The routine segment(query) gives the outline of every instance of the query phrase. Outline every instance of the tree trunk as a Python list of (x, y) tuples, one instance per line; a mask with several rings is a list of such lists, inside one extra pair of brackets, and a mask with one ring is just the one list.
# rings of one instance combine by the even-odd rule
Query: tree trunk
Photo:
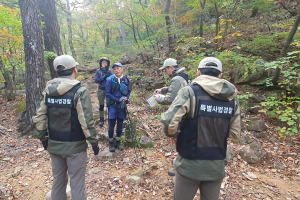
[(206, 0), (203, 0), (203, 2), (200, 1), (201, 7), (200, 22), (199, 27), (200, 37), (203, 37), (203, 23), (204, 13), (203, 15), (205, 6), (206, 3)]
[(288, 49), (291, 43), (296, 32), (300, 22), (300, 10), (293, 26), (291, 31), (281, 51), (280, 57), (285, 57), (287, 54)]
[(73, 58), (76, 60), (77, 58), (73, 44), (72, 39), (72, 18), (70, 9), (69, 0), (66, 0), (67, 4), (67, 12), (66, 10), (67, 17), (67, 21), (69, 33), (69, 38), (68, 36), (69, 43)]
[(109, 28), (106, 28), (106, 48), (108, 48), (109, 44)]
[(219, 16), (217, 3), (215, 3), (215, 7), (216, 17), (216, 37), (218, 35), (219, 29)]
[(2, 74), (5, 81), (4, 83), (5, 85), (5, 98), (9, 101), (11, 101), (15, 99), (15, 96), (13, 92), (13, 82), (10, 74), (12, 74), (9, 71), (5, 70), (5, 67), (2, 61), (2, 57), (0, 55), (0, 70)]
[(132, 15), (131, 10), (130, 12), (130, 16), (132, 25), (131, 29), (132, 27), (134, 38), (137, 44), (138, 44), (137, 37), (136, 39), (135, 27)]
[(21, 11), (22, 25), (24, 41), (25, 62), (26, 76), (25, 82), (26, 90), (26, 114), (24, 117), (24, 125), (21, 131), (21, 135), (23, 135), (29, 131), (33, 125), (31, 120), (36, 110), (36, 106), (42, 96), (42, 93), (45, 87), (45, 77), (44, 56), (42, 34), (41, 22), (37, 0), (19, 0), (20, 9)]
[(166, 14), (165, 18), (167, 29), (168, 38), (169, 50), (168, 54), (169, 54), (174, 51), (174, 43), (173, 38), (171, 32), (171, 26), (169, 12), (170, 7), (171, 3), (171, 0), (167, 0), (167, 2), (165, 10), (165, 14)]
[(125, 44), (126, 42), (126, 38), (125, 29), (124, 25), (121, 26), (122, 32), (122, 44)]
[[(62, 55), (63, 54), (62, 49), (60, 37), (60, 28), (58, 23), (55, 4), (55, 0), (38, 0), (39, 4), (39, 8), (41, 13), (42, 14), (41, 19), (45, 24), (46, 25), (42, 28), (43, 30), (44, 42), (45, 50), (53, 52), (58, 55)], [(53, 58), (47, 58), (48, 65), (50, 70), (51, 78), (53, 78), (58, 77), (53, 65)]]
[[(285, 42), (285, 43), (282, 49), (280, 54), (280, 58), (285, 57), (287, 54), (288, 49), (291, 43), (296, 32), (300, 22), (300, 9), (299, 12), (294, 24), (286, 41)], [(272, 83), (275, 84), (278, 82), (280, 75), (281, 69), (277, 67), (275, 71), (274, 78), (273, 76)]]
[(67, 54), (67, 47), (65, 34), (62, 34), (62, 38), (63, 38), (65, 42), (63, 42), (64, 47), (63, 54)]

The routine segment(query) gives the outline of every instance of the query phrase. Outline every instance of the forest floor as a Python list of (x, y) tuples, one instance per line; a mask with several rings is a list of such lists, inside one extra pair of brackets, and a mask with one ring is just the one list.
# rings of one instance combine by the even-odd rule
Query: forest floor
[[(173, 199), (174, 182), (172, 177), (167, 175), (167, 170), (172, 168), (171, 162), (177, 154), (169, 139), (163, 133), (159, 119), (151, 116), (159, 115), (161, 111), (149, 108), (148, 104), (143, 102), (138, 105), (128, 104), (130, 110), (134, 110), (133, 117), (138, 119), (137, 131), (144, 132), (145, 125), (149, 127), (150, 139), (157, 135), (157, 140), (153, 140), (155, 148), (148, 148), (141, 150), (144, 157), (144, 162), (136, 162), (134, 148), (127, 147), (117, 156), (112, 159), (100, 160), (94, 158), (90, 144), (88, 150), (88, 161), (86, 173), (86, 183), (88, 199)], [(229, 140), (228, 145), (236, 152), (232, 162), (226, 164), (226, 173), (221, 190), (220, 198), (229, 200), (274, 199), (286, 200), (291, 199), (300, 199), (300, 171), (299, 167), (300, 139), (296, 137), (290, 140), (279, 137), (274, 126), (264, 119), (268, 128), (263, 138), (255, 138), (245, 129), (243, 130), (245, 134), (249, 135), (250, 139), (259, 141), (271, 157), (268, 163), (251, 165), (241, 159), (238, 153), (246, 145), (234, 144)], [(16, 105), (26, 97), (20, 96), (14, 101), (8, 102), (1, 98), (0, 107), (0, 123), (6, 130), (4, 134), (0, 133), (0, 199), (45, 199), (46, 195), (51, 189), (53, 179), (52, 174), (50, 157), (47, 151), (43, 150), (41, 143), (37, 140), (27, 136), (20, 138), (17, 131), (17, 118), (14, 114)], [(125, 177), (136, 171), (139, 167), (143, 168), (142, 182), (138, 185), (125, 181)], [(98, 114), (98, 103), (96, 89), (90, 90), (94, 114)], [(244, 124), (254, 118), (264, 118), (264, 116), (249, 115), (245, 112), (242, 119)], [(107, 133), (107, 125), (102, 128), (96, 126), (97, 133)], [(102, 151), (108, 147), (107, 142), (100, 142), (99, 146)], [(274, 162), (282, 164), (282, 171), (274, 167)], [(199, 200), (199, 190), (195, 198)], [(170, 157), (165, 155), (171, 152)]]

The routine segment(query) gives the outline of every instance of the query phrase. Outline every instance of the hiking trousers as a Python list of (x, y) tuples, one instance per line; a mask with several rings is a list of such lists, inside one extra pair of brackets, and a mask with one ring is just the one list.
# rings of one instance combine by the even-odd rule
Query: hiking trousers
[(174, 196), (174, 200), (193, 200), (196, 194), (198, 189), (200, 189), (200, 199), (203, 200), (218, 200), (219, 196), (222, 179), (221, 180), (211, 181), (201, 181), (193, 180), (181, 175), (177, 172), (175, 178)]
[(68, 176), (69, 174), (72, 199), (73, 200), (87, 200), (87, 195), (85, 183), (85, 175), (87, 163), (87, 151), (82, 151), (82, 152), (66, 156), (62, 155), (50, 154), (51, 159), (52, 163), (53, 183), (51, 194), (52, 200), (67, 200), (66, 188), (68, 181)]
[(98, 90), (97, 95), (99, 103), (99, 113), (100, 117), (104, 117), (104, 103), (106, 95), (106, 91), (104, 90), (100, 90), (102, 89)]

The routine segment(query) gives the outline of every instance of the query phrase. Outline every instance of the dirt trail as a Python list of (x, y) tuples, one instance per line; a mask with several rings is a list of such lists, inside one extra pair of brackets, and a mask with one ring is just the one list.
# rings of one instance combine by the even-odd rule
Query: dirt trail
[[(86, 182), (88, 199), (173, 199), (173, 177), (167, 176), (167, 170), (172, 167), (171, 160), (175, 158), (177, 153), (171, 148), (165, 147), (170, 145), (170, 140), (162, 134), (162, 129), (157, 118), (149, 120), (149, 118), (160, 113), (160, 112), (150, 109), (147, 104), (139, 106), (135, 105), (130, 105), (132, 110), (144, 110), (138, 112), (133, 116), (139, 120), (138, 132), (142, 131), (142, 124), (148, 123), (152, 136), (159, 135), (160, 140), (154, 140), (156, 146), (151, 149), (145, 149), (142, 151), (146, 158), (144, 163), (137, 163), (135, 160), (135, 154), (132, 148), (126, 147), (123, 152), (118, 155), (117, 158), (105, 160), (98, 160), (92, 159), (92, 150), (89, 145), (88, 152), (88, 160), (86, 178)], [(271, 154), (272, 158), (266, 165), (250, 165), (243, 161), (238, 154), (243, 145), (238, 145), (228, 142), (236, 154), (232, 163), (227, 164), (226, 169), (227, 175), (222, 186), (220, 199), (242, 199), (278, 199), (282, 200), (291, 199), (300, 199), (300, 192), (299, 149), (299, 144), (290, 143), (273, 134), (273, 130), (268, 130), (266, 139), (259, 139), (268, 152)], [(6, 134), (0, 136), (0, 188), (4, 199), (45, 199), (46, 193), (50, 191), (52, 183), (51, 161), (47, 152), (43, 150), (40, 142), (29, 137), (18, 138), (16, 126), (16, 117), (13, 116), (14, 107), (19, 101), (7, 102), (3, 100), (0, 107), (1, 119), (1, 125), (7, 128)], [(139, 167), (143, 167), (142, 183), (138, 186), (125, 181), (125, 177), (132, 174)], [(94, 115), (98, 113), (98, 104), (96, 90), (91, 90)], [(284, 170), (278, 170), (274, 168), (274, 160), (280, 161), (285, 168)], [(22, 167), (20, 174), (13, 178), (15, 169), (18, 165)], [(106, 133), (108, 129), (97, 127), (97, 133)], [(103, 151), (108, 145), (104, 142), (100, 142), (100, 147)], [(269, 141), (271, 137), (277, 137), (275, 144)], [(247, 176), (248, 172), (253, 172), (255, 178)], [(171, 150), (173, 155), (167, 157), (164, 155)], [(194, 198), (199, 199), (199, 194)]]

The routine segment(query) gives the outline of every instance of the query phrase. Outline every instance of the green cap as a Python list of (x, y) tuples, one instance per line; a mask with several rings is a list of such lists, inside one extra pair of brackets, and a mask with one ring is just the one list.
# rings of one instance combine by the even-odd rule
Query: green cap
[(172, 66), (176, 66), (177, 64), (177, 60), (176, 60), (172, 58), (169, 58), (165, 60), (164, 63), (163, 67), (159, 68), (159, 70), (162, 70), (166, 68), (167, 67)]

